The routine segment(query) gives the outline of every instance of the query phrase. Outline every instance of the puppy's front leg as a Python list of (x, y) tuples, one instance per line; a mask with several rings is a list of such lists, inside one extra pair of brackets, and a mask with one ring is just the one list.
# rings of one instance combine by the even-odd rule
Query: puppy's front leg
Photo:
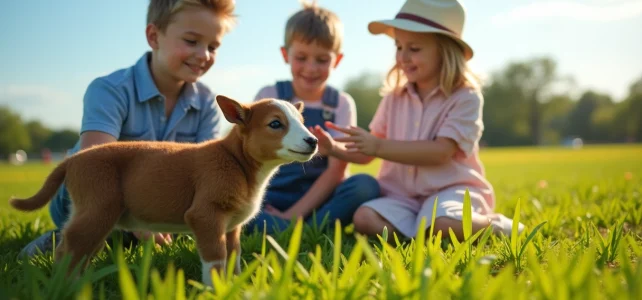
[(234, 272), (237, 275), (241, 273), (241, 247), (240, 242), (241, 228), (240, 224), (231, 231), (226, 234), (227, 250), (227, 261), (229, 261), (230, 256), (233, 251), (236, 253), (236, 258)]
[(212, 210), (202, 209), (192, 209), (186, 213), (185, 218), (186, 223), (192, 230), (195, 236), (197, 247), (199, 252), (202, 265), (202, 282), (208, 286), (212, 286), (211, 271), (216, 270), (220, 275), (225, 269), (227, 253), (226, 244), (226, 222), (227, 218), (221, 214), (213, 214)]

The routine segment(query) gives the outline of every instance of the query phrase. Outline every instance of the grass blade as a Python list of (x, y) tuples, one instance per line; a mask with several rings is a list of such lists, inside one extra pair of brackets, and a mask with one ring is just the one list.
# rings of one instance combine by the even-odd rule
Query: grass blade
[(135, 300), (139, 299), (138, 293), (134, 283), (134, 281), (128, 267), (125, 261), (123, 252), (122, 251), (122, 247), (117, 246), (117, 252), (116, 256), (118, 261), (117, 261), (119, 272), (119, 282), (122, 295), (123, 299), (131, 300)]
[(517, 202), (513, 218), (513, 221), (511, 233), (511, 253), (512, 251), (514, 257), (516, 258), (519, 251), (518, 246), (518, 227), (520, 215), (520, 207), (521, 199), (518, 199)]
[(338, 288), (338, 284), (339, 268), (341, 252), (341, 232), (340, 221), (337, 219), (335, 222), (335, 227), (334, 242), (333, 253), (332, 276), (332, 282), (335, 292)]
[(463, 234), (464, 240), (468, 240), (472, 234), (472, 208), (470, 195), (469, 190), (470, 189), (466, 188), (464, 196), (463, 213)]
[(546, 221), (543, 222), (537, 225), (529, 235), (521, 246), (521, 248), (519, 252), (518, 257), (521, 257), (526, 248), (526, 247), (528, 244), (534, 237), (537, 233), (541, 227), (547, 223)]

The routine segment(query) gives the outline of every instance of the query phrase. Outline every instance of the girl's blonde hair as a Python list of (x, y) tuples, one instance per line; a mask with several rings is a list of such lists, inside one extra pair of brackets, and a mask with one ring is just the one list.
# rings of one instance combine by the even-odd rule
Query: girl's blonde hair
[[(463, 86), (467, 86), (479, 90), (481, 85), (480, 78), (474, 74), (465, 58), (463, 50), (455, 40), (445, 35), (439, 34), (435, 34), (438, 43), (439, 51), (442, 60), (440, 68), (440, 75), (439, 85), (447, 98), (457, 89)], [(395, 63), (388, 73), (381, 90), (381, 95), (400, 92), (402, 87), (407, 83), (407, 78), (399, 66)]]

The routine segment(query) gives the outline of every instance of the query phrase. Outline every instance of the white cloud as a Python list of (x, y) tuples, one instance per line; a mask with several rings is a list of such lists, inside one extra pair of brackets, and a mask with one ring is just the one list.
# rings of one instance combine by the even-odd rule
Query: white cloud
[[(617, 1), (608, 0), (610, 1), (593, 1), (590, 3), (581, 3), (569, 1), (553, 1), (532, 3), (515, 8), (507, 12), (498, 14), (492, 17), (492, 22), (499, 25), (506, 25), (518, 22), (527, 21), (531, 19), (548, 18), (554, 17), (596, 22), (606, 22), (615, 21), (633, 18), (642, 15), (642, 1), (637, 0)], [(600, 2), (601, 4), (595, 3)]]

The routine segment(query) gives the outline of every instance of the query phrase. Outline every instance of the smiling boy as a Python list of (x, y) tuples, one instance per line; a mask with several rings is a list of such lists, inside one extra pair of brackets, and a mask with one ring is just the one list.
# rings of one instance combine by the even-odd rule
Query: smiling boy
[[(329, 121), (346, 126), (356, 126), (356, 109), (354, 101), (351, 96), (327, 84), (328, 78), (342, 60), (343, 25), (336, 14), (315, 4), (304, 4), (303, 8), (288, 19), (285, 30), (285, 44), (280, 50), (284, 62), (290, 66), (291, 80), (281, 81), (263, 88), (256, 94), (255, 101), (264, 98), (275, 98), (304, 103), (303, 116), (307, 127), (321, 126), (325, 129), (325, 122)], [(293, 217), (301, 217), (312, 225), (320, 225), (324, 217), (328, 217), (330, 225), (339, 219), (344, 226), (352, 221), (352, 214), (363, 203), (380, 195), (377, 181), (373, 177), (363, 174), (347, 177), (347, 162), (331, 157), (322, 156), (305, 163), (292, 163), (281, 167), (270, 183), (264, 199), (264, 208), (254, 220), (248, 225), (250, 229), (256, 225), (261, 231), (265, 221), (267, 232), (271, 233), (275, 230), (281, 230), (289, 226), (289, 220)], [(329, 131), (336, 137), (343, 134), (336, 131)], [(317, 218), (311, 218), (315, 212)]]
[[(233, 0), (151, 0), (148, 7), (145, 35), (151, 51), (144, 53), (134, 65), (95, 79), (89, 84), (83, 99), (83, 114), (79, 140), (71, 151), (72, 154), (95, 145), (119, 141), (140, 140), (157, 141), (200, 142), (219, 137), (220, 111), (209, 88), (197, 81), (214, 65), (217, 48), (221, 45), (223, 36), (230, 31), (235, 20), (234, 12), (235, 4)], [(52, 236), (58, 244), (61, 237), (59, 232), (65, 225), (71, 213), (69, 194), (63, 184), (50, 204), (50, 215), (58, 229), (41, 236), (25, 247), (20, 254), (30, 256), (52, 250)], [(169, 234), (137, 232), (133, 236), (138, 239), (153, 236), (156, 243), (163, 244), (172, 242)]]

